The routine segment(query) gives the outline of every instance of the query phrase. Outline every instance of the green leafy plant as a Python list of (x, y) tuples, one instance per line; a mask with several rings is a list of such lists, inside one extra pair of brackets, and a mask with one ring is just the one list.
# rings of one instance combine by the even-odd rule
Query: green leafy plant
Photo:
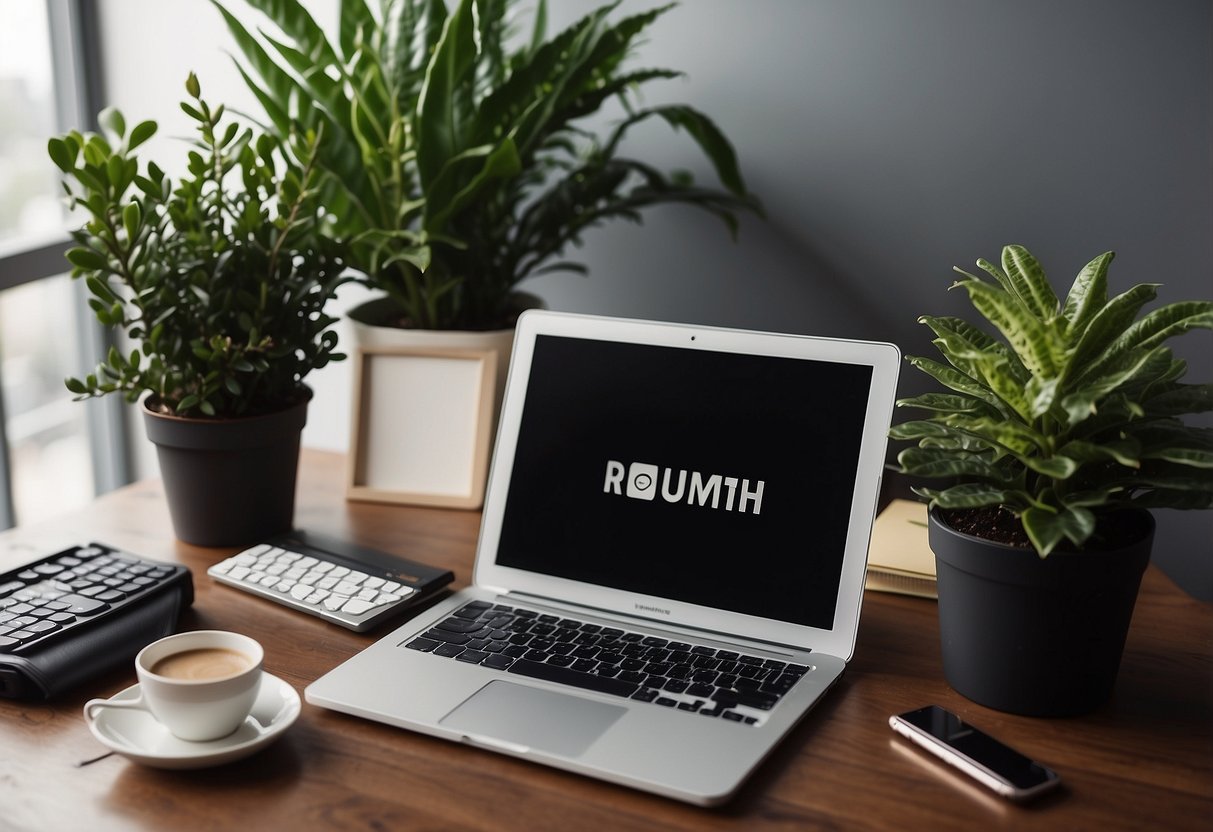
[[(544, 0), (538, 2), (529, 39), (513, 37), (510, 0), (459, 0), (450, 12), (443, 0), (385, 0), (377, 13), (363, 0), (342, 2), (339, 37), (332, 43), (297, 0), (244, 0), (281, 33), (252, 32), (220, 3), (214, 0), (245, 59), (238, 67), (278, 135), (324, 131), (317, 159), (324, 172), (323, 198), (349, 248), (349, 264), (364, 274), (366, 284), (389, 295), (398, 310), (396, 325), (429, 328), (489, 329), (509, 324), (510, 298), (520, 280), (547, 270), (585, 271), (578, 263), (554, 262), (585, 229), (615, 217), (639, 221), (642, 208), (666, 202), (695, 205), (721, 217), (735, 234), (737, 210), (758, 208), (745, 189), (731, 144), (708, 117), (686, 105), (634, 108), (629, 94), (646, 82), (680, 75), (665, 69), (625, 70), (624, 63), (639, 36), (668, 6), (609, 22), (617, 3), (599, 8), (548, 41)], [(697, 187), (686, 174), (667, 175), (642, 162), (619, 155), (620, 145), (630, 128), (654, 118), (687, 132), (709, 158), (725, 190)], [(626, 115), (604, 140), (580, 124), (610, 100), (622, 101)]]
[(197, 78), (190, 74), (183, 110), (197, 123), (198, 138), (188, 156), (188, 173), (175, 185), (154, 161), (141, 166), (133, 151), (155, 133), (157, 124), (145, 120), (128, 131), (122, 113), (109, 109), (99, 118), (106, 135), (71, 133), (49, 140), (49, 155), (66, 176), (64, 184), (71, 206), (83, 210), (88, 220), (72, 235), (78, 245), (67, 252), (73, 276), (87, 281), (89, 304), (102, 324), (124, 330), (138, 346), (127, 356), (114, 347), (92, 375), (66, 381), (68, 389), (82, 399), (121, 391), (131, 402), (147, 391), (162, 410), (184, 416), (235, 417), (282, 409), (302, 396), (301, 380), (313, 369), (344, 357), (336, 351), (335, 318), (323, 313), (344, 268), (337, 246), (322, 233), (314, 164), (317, 145), (313, 140), (295, 148), (305, 164), (290, 162), (277, 139), (232, 122), (224, 124), (224, 107), (212, 108), (201, 98)]
[(1140, 284), (1109, 300), (1106, 275), (1114, 253), (1100, 254), (1080, 271), (1063, 304), (1057, 297), (1037, 260), (1023, 246), (1005, 246), (1000, 268), (982, 259), (977, 264), (994, 282), (956, 268), (963, 277), (953, 286), (965, 289), (975, 309), (991, 324), (994, 335), (955, 317), (922, 317), (947, 364), (912, 356), (907, 360), (951, 390), (902, 400), (897, 405), (930, 411), (930, 418), (897, 425), (890, 436), (918, 442), (898, 455), (903, 474), (954, 479), (946, 489), (914, 489), (935, 507), (962, 511), (998, 506), (1018, 517), (1031, 544), (1043, 558), (1065, 540), (1079, 549), (1091, 539), (1105, 514), (1127, 507), (1210, 508), (1213, 504), (1213, 431), (1185, 424), (1180, 416), (1213, 410), (1213, 384), (1180, 384), (1187, 367), (1163, 342), (1195, 328), (1213, 329), (1213, 301), (1175, 302), (1138, 317), (1144, 305), (1156, 297), (1157, 284)]

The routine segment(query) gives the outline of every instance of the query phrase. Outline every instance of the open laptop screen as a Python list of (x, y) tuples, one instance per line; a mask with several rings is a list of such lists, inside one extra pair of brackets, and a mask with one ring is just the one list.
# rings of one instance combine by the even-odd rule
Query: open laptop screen
[(834, 616), (872, 370), (863, 365), (544, 335), (537, 335), (496, 557), (500, 565), (632, 592), (813, 627), (830, 628)]

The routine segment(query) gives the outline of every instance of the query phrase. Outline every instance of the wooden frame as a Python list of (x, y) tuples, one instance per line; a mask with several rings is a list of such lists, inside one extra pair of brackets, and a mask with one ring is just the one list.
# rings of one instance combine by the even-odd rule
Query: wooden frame
[(496, 353), (491, 350), (418, 348), (364, 347), (356, 351), (354, 365), (354, 397), (346, 495), (348, 499), (459, 508), (479, 508), (483, 503), (488, 466), (495, 389)]

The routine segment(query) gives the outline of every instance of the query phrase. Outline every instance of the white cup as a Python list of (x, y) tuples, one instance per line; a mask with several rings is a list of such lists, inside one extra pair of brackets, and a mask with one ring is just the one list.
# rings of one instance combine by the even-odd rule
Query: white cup
[[(139, 695), (131, 699), (92, 699), (83, 707), (86, 720), (92, 723), (99, 708), (133, 708), (148, 711), (177, 738), (192, 741), (209, 741), (229, 735), (242, 725), (251, 711), (259, 690), (262, 675), (263, 649), (257, 641), (244, 635), (224, 631), (206, 630), (181, 633), (161, 639), (143, 648), (135, 658), (136, 672), (140, 685)], [(202, 671), (208, 657), (204, 651), (227, 651), (238, 655), (223, 657), (226, 670), (216, 673), (214, 665)], [(173, 662), (165, 663), (172, 656)]]

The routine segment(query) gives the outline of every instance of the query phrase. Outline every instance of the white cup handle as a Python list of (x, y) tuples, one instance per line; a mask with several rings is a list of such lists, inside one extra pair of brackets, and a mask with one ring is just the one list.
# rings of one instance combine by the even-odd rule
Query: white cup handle
[(118, 708), (148, 710), (141, 692), (136, 698), (119, 700), (111, 699), (91, 699), (84, 705), (84, 714), (86, 721), (93, 722), (95, 718), (93, 711), (97, 708)]

